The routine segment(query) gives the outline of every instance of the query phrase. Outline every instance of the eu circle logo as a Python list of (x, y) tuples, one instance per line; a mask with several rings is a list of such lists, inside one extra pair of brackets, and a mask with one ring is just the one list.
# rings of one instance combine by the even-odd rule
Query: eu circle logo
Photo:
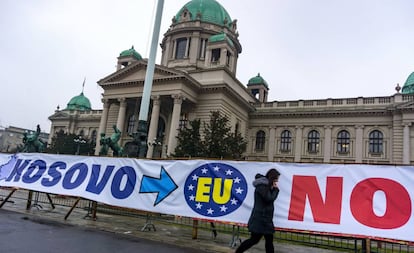
[(233, 212), (240, 207), (246, 197), (248, 188), (244, 176), (235, 168), (227, 164), (221, 163), (209, 163), (198, 167), (187, 177), (184, 189), (184, 194), (187, 204), (198, 214), (208, 217), (217, 217), (226, 215)]

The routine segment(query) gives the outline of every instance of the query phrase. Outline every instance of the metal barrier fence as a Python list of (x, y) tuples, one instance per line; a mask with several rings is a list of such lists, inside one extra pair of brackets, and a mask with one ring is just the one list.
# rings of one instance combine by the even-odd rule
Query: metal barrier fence
[[(242, 238), (247, 238), (249, 233), (246, 227), (235, 224), (219, 222), (212, 222), (205, 220), (197, 220), (186, 217), (149, 213), (142, 211), (131, 209), (116, 207), (94, 202), (89, 200), (72, 197), (50, 194), (35, 192), (19, 189), (17, 194), (13, 194), (13, 189), (0, 187), (0, 208), (7, 202), (14, 203), (17, 199), (21, 203), (26, 203), (26, 209), (36, 208), (40, 209), (48, 205), (52, 207), (57, 206), (68, 207), (68, 212), (64, 219), (66, 219), (74, 208), (85, 210), (85, 217), (95, 218), (95, 214), (104, 213), (115, 215), (130, 216), (145, 219), (148, 226), (152, 226), (152, 221), (167, 223), (173, 223), (178, 225), (187, 226), (193, 229), (193, 239), (197, 238), (197, 229), (208, 230), (214, 238), (223, 233), (232, 235), (231, 247), (241, 242)], [(414, 252), (414, 245), (402, 242), (398, 242), (361, 238), (357, 238), (336, 236), (290, 231), (277, 230), (275, 233), (275, 240), (280, 241), (284, 241), (308, 246), (338, 250), (346, 252), (365, 253), (407, 253)]]

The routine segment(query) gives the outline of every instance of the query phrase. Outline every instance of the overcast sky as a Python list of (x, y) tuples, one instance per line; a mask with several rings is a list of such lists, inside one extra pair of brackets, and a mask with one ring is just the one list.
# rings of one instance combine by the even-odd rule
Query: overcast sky
[[(219, 0), (232, 18), (238, 20), (239, 39), (243, 48), (239, 56), (237, 78), (245, 84), (259, 72), (269, 85), (269, 100), (288, 100), (383, 96), (394, 95), (397, 82), (402, 86), (410, 73), (414, 71), (414, 0)], [(0, 127), (16, 126), (35, 130), (38, 123), (45, 132), (50, 132), (49, 116), (53, 114), (57, 106), (64, 109), (71, 98), (81, 93), (83, 80), (86, 76), (84, 94), (90, 99), (93, 109), (102, 109), (101, 94), (103, 90), (97, 85), (97, 81), (114, 72), (119, 53), (133, 45), (144, 58), (148, 58), (156, 0), (0, 0), (0, 77), (1, 91)], [(165, 0), (160, 39), (167, 30), (173, 17), (188, 0)], [(156, 64), (160, 62), (160, 51), (158, 51)]]

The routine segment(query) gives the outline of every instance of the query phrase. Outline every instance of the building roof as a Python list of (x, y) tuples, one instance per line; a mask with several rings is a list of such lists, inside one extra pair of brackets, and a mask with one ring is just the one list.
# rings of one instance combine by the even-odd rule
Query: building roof
[(88, 98), (84, 96), (83, 91), (81, 94), (72, 98), (67, 105), (67, 108), (64, 110), (75, 110), (86, 111), (91, 110), (91, 106), (90, 102)]
[(268, 85), (267, 83), (260, 75), (260, 73), (258, 73), (257, 76), (253, 77), (250, 80), (249, 78), (248, 85), (246, 86), (258, 84), (264, 84), (268, 89)]
[(402, 89), (402, 94), (414, 94), (414, 72), (412, 72), (407, 79)]
[(222, 33), (214, 35), (209, 38), (209, 41), (214, 43), (215, 42), (227, 41), (228, 42), (230, 46), (234, 47), (234, 44), (228, 36), (224, 33)]
[(140, 54), (134, 49), (134, 46), (133, 46), (129, 49), (125, 50), (120, 53), (119, 57), (124, 57), (131, 56), (137, 59), (138, 60), (142, 60), (142, 58)]
[(187, 9), (191, 14), (191, 20), (195, 20), (200, 19), (201, 21), (213, 23), (218, 25), (223, 26), (231, 27), (232, 21), (230, 16), (227, 11), (223, 8), (221, 4), (214, 0), (192, 0), (183, 6), (178, 12), (175, 17), (178, 23), (180, 21), (182, 12)]

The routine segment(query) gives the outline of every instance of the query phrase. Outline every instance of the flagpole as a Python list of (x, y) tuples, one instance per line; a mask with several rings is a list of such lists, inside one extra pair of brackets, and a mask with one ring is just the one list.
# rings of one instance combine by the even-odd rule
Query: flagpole
[(86, 80), (86, 76), (85, 75), (84, 80), (82, 86), (82, 94), (84, 92), (84, 88)]
[(138, 156), (143, 158), (146, 157), (147, 147), (147, 122), (150, 103), (150, 99), (152, 87), (153, 78), (155, 66), (155, 60), (156, 56), (161, 23), (164, 1), (165, 0), (158, 0), (154, 25), (151, 44), (150, 53), (147, 65), (146, 74), (145, 78), (143, 91), (140, 108), (138, 122), (138, 135), (140, 143), (139, 148)]

